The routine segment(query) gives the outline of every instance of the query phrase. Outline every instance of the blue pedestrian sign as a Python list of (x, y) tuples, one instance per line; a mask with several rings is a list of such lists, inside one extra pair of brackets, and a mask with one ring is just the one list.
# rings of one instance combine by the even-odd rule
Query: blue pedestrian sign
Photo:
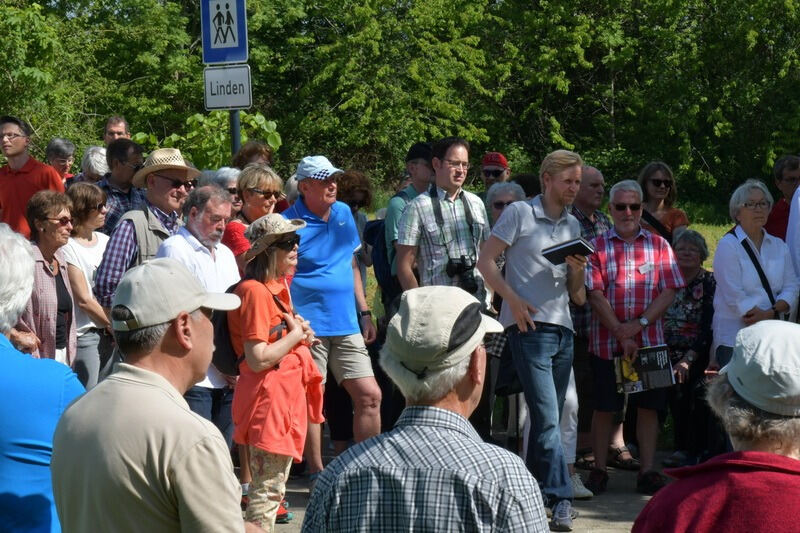
[(248, 62), (247, 26), (245, 0), (201, 0), (201, 16), (202, 48), (203, 64), (241, 63)]

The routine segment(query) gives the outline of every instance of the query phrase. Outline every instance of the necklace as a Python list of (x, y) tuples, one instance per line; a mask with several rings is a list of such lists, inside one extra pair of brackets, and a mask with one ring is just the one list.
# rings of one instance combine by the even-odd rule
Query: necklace
[(53, 259), (53, 260), (47, 263), (48, 269), (50, 270), (51, 274), (55, 273), (58, 267), (58, 263), (57, 260)]

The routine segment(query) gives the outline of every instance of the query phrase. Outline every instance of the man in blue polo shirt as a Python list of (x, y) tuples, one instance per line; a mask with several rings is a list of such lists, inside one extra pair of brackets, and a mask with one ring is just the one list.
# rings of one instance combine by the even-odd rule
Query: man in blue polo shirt
[[(361, 243), (351, 210), (346, 204), (336, 201), (337, 187), (336, 179), (341, 170), (336, 168), (324, 156), (308, 156), (299, 163), (296, 174), (300, 196), (292, 206), (282, 213), (287, 219), (303, 219), (307, 226), (296, 233), (300, 236), (297, 270), (291, 285), (291, 294), (296, 311), (310, 322), (320, 342), (311, 347), (312, 355), (324, 378), (329, 367), (337, 381), (352, 397), (354, 409), (353, 434), (356, 441), (361, 441), (380, 433), (380, 409), (381, 393), (376, 381), (365, 344), (375, 341), (376, 332), (366, 300), (360, 274), (354, 255), (360, 248)], [(323, 467), (321, 453), (321, 425), (310, 423), (306, 445), (306, 460), (313, 480)]]

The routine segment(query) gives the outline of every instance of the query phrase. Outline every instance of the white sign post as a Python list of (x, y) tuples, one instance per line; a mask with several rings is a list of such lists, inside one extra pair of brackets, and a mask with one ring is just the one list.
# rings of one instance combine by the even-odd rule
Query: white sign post
[(249, 65), (232, 65), (204, 68), (204, 78), (205, 108), (209, 110), (236, 109), (249, 109), (252, 105), (252, 95)]

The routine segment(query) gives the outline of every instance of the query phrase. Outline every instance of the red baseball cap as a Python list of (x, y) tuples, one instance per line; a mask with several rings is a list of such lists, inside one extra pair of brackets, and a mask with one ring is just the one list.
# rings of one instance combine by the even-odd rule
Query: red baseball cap
[(506, 157), (502, 153), (496, 152), (487, 152), (483, 157), (481, 164), (483, 166), (499, 166), (505, 169), (509, 169), (508, 163)]

